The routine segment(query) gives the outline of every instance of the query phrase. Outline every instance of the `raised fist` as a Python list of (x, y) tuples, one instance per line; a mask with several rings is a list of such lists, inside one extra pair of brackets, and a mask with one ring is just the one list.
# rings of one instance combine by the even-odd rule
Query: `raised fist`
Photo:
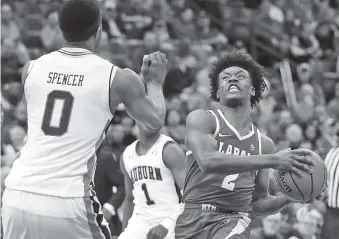
[(153, 81), (162, 85), (166, 76), (167, 72), (168, 59), (167, 61), (166, 56), (166, 55), (159, 51), (152, 53), (143, 57), (143, 62), (141, 70), (141, 76), (144, 82), (148, 82)]

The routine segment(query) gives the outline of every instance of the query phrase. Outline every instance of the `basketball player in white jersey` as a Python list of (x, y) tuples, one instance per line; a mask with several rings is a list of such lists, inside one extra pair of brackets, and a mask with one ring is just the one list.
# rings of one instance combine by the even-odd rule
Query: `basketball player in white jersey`
[(125, 200), (123, 206), (123, 225), (124, 231), (117, 239), (147, 239), (174, 239), (174, 229), (176, 219), (180, 212), (179, 204), (181, 197), (185, 176), (185, 155), (181, 148), (169, 137), (161, 133), (161, 131), (154, 133), (139, 128), (139, 139), (134, 142), (126, 148), (120, 159), (121, 169), (125, 177)]
[(164, 121), (158, 113), (158, 109), (163, 109), (165, 104), (162, 92), (162, 84), (166, 74), (167, 59), (164, 54), (157, 52), (144, 58), (142, 76), (147, 86), (148, 94), (145, 93), (145, 87), (140, 77), (130, 69), (120, 69), (109, 62), (93, 54), (100, 41), (101, 31), (101, 15), (99, 7), (95, 0), (69, 0), (64, 3), (59, 12), (59, 24), (66, 42), (65, 47), (59, 50), (43, 56), (25, 65), (22, 77), (24, 88), (24, 95), (27, 106), (28, 120), (28, 138), (13, 166), (12, 170), (5, 182), (6, 189), (4, 193), (2, 210), (4, 239), (102, 239), (111, 237), (91, 184), (94, 174), (96, 162), (96, 151), (105, 137), (105, 132), (118, 105), (123, 102), (129, 114), (144, 128), (152, 132), (159, 130), (162, 126)]

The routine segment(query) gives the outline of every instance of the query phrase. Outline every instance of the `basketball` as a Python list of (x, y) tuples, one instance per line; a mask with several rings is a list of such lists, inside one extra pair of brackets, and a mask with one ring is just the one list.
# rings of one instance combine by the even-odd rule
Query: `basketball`
[(294, 174), (290, 172), (284, 171), (280, 171), (276, 170), (275, 173), (276, 180), (278, 187), (282, 193), (289, 197), (298, 201), (308, 201), (313, 199), (317, 197), (322, 191), (326, 184), (327, 176), (327, 171), (322, 158), (319, 155), (312, 151), (310, 151), (311, 155), (304, 156), (315, 162), (315, 166), (308, 166), (313, 170), (313, 174), (305, 173), (303, 171), (303, 178), (300, 178)]

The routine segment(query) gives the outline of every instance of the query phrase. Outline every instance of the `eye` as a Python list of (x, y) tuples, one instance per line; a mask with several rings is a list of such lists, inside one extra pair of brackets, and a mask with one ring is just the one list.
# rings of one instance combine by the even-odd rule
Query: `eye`
[(244, 75), (238, 75), (237, 78), (242, 79), (246, 78), (245, 77)]
[(224, 75), (222, 79), (227, 80), (232, 76), (229, 75), (225, 75), (225, 77)]

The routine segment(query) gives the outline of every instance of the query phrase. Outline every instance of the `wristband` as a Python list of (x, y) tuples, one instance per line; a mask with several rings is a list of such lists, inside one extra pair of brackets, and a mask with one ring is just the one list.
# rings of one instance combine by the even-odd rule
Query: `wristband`
[(104, 208), (111, 213), (112, 216), (115, 216), (116, 215), (114, 206), (108, 203), (106, 203), (103, 205), (103, 209)]
[(160, 224), (161, 225), (167, 229), (169, 231), (174, 227), (174, 223), (172, 219), (168, 218), (164, 219)]

